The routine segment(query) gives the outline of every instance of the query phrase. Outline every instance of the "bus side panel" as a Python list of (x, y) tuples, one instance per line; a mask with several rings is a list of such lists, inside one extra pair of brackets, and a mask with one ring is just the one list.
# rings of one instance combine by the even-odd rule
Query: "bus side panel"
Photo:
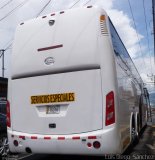
[(117, 76), (118, 92), (119, 105), (118, 110), (118, 115), (119, 113), (118, 119), (118, 123), (120, 126), (120, 130), (122, 142), (122, 146), (124, 150), (130, 143), (130, 125), (131, 113), (134, 112), (139, 112), (139, 102), (141, 93), (141, 89), (139, 83), (143, 82), (142, 81), (141, 78), (130, 57), (126, 49), (117, 32), (114, 27), (110, 20), (110, 28), (112, 44), (113, 45), (115, 58)]

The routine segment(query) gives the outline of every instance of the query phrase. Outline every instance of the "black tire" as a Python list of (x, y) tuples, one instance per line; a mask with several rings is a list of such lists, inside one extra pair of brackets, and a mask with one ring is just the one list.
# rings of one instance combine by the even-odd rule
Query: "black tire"
[[(132, 120), (132, 128), (131, 132), (132, 136), (131, 134), (132, 138), (132, 144), (135, 145), (139, 142), (139, 123), (137, 127), (138, 129), (138, 131), (136, 131), (136, 128), (135, 119), (133, 115)], [(138, 122), (137, 121), (137, 123), (138, 123)]]

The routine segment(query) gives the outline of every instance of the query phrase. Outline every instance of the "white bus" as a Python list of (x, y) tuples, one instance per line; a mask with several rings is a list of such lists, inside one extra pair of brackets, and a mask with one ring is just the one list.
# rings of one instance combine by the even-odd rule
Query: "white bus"
[(12, 74), (9, 83), (9, 89), (7, 109), (7, 122), (9, 146), (11, 152), (45, 153), (52, 154), (98, 155), (123, 153), (132, 141), (137, 138), (141, 129), (145, 126), (147, 118), (147, 107), (144, 101), (146, 101), (143, 90), (143, 82), (130, 57), (120, 38), (105, 11), (97, 7), (90, 6), (57, 12), (22, 23), (17, 28), (13, 46), (12, 61)]

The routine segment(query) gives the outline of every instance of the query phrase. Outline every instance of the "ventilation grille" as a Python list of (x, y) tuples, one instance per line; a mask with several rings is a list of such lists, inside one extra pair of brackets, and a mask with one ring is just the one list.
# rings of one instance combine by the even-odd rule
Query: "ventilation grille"
[(106, 21), (105, 20), (101, 20), (100, 22), (101, 30), (101, 34), (104, 35), (108, 35), (108, 29), (107, 31)]

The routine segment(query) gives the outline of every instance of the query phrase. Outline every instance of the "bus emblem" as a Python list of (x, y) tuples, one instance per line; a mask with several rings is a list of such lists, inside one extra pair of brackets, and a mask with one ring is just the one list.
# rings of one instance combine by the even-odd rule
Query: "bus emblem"
[(47, 57), (44, 61), (44, 62), (46, 65), (50, 65), (54, 64), (55, 61), (53, 57)]

